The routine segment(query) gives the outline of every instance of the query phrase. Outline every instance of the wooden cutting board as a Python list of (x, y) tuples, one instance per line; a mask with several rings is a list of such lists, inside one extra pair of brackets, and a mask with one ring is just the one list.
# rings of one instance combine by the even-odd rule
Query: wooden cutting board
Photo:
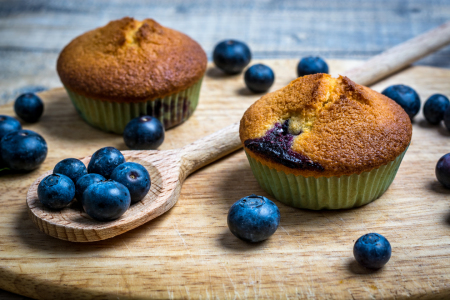
[[(295, 209), (276, 201), (281, 213), (281, 223), (276, 233), (267, 242), (248, 244), (234, 237), (227, 228), (227, 213), (232, 204), (241, 197), (254, 193), (270, 197), (257, 185), (242, 149), (197, 172), (185, 181), (178, 204), (166, 214), (132, 231), (108, 240), (92, 243), (71, 243), (47, 236), (34, 226), (28, 216), (25, 202), (28, 186), (43, 172), (49, 170), (62, 158), (87, 156), (99, 148), (109, 146), (126, 149), (121, 136), (104, 133), (85, 124), (70, 103), (62, 88), (40, 93), (45, 103), (45, 111), (40, 123), (23, 126), (44, 135), (49, 147), (48, 157), (39, 169), (27, 174), (0, 175), (0, 288), (36, 299), (115, 299), (138, 298), (233, 299), (257, 298), (372, 299), (391, 298), (450, 299), (450, 190), (443, 188), (436, 180), (434, 170), (437, 160), (450, 150), (450, 134), (441, 126), (429, 126), (421, 114), (415, 117), (412, 142), (393, 184), (381, 198), (366, 206), (357, 209), (338, 211), (311, 211)], [(250, 93), (244, 86), (242, 75), (226, 76), (210, 65), (205, 78), (199, 106), (193, 116), (184, 124), (168, 131), (162, 149), (170, 149), (182, 146), (239, 120), (246, 108), (261, 96)], [(423, 102), (433, 93), (450, 94), (450, 70), (427, 67), (411, 67), (372, 87), (379, 92), (388, 85), (402, 83), (415, 87)], [(365, 270), (355, 262), (352, 252), (354, 242), (362, 235), (370, 232), (377, 232), (387, 237), (392, 246), (392, 258), (384, 268), (378, 271)], [(297, 60), (266, 60), (276, 73), (276, 82), (272, 90), (280, 88), (294, 79)], [(357, 65), (357, 61), (334, 61), (328, 61), (333, 75)], [(10, 104), (0, 108), (0, 114), (15, 115)]]

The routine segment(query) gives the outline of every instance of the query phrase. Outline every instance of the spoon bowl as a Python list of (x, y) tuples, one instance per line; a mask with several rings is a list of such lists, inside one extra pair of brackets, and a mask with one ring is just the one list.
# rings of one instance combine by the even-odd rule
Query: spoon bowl
[[(110, 238), (135, 228), (159, 216), (174, 206), (178, 200), (183, 182), (189, 174), (221, 157), (238, 149), (241, 145), (238, 134), (238, 124), (236, 123), (180, 149), (163, 151), (122, 151), (126, 161), (140, 163), (146, 168), (150, 175), (151, 181), (151, 186), (147, 195), (140, 201), (131, 205), (129, 209), (118, 219), (108, 222), (97, 221), (88, 216), (83, 210), (78, 200), (74, 201), (67, 207), (59, 211), (50, 210), (42, 205), (38, 198), (37, 191), (39, 183), (53, 171), (48, 171), (37, 179), (30, 187), (27, 194), (27, 205), (30, 217), (34, 223), (42, 232), (57, 238), (74, 242), (92, 242)], [(85, 166), (89, 163), (91, 156), (81, 159)]]

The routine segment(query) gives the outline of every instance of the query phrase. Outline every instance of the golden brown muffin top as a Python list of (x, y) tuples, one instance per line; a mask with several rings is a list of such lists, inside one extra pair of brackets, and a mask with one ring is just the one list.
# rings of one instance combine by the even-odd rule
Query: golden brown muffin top
[(316, 74), (298, 78), (285, 87), (264, 96), (253, 104), (245, 113), (240, 123), (240, 137), (247, 153), (265, 165), (288, 174), (301, 175), (306, 177), (337, 176), (357, 174), (377, 168), (392, 161), (408, 147), (412, 134), (412, 127), (409, 116), (397, 103), (385, 96), (366, 87), (356, 84), (346, 77), (334, 78), (326, 74)]
[(71, 90), (79, 94), (101, 100), (107, 100), (121, 102), (140, 102), (154, 99), (178, 92), (189, 87), (202, 78), (205, 72), (207, 61), (206, 54), (198, 43), (182, 33), (162, 26), (151, 19), (146, 19), (141, 22), (127, 17), (120, 20), (112, 21), (105, 26), (85, 33), (71, 41), (62, 51), (57, 61), (57, 70), (63, 84)]

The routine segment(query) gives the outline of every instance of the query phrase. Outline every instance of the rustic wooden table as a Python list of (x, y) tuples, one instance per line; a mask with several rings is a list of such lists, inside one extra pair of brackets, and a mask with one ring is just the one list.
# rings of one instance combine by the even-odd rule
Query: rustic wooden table
[[(110, 20), (129, 15), (139, 19), (152, 17), (164, 25), (187, 33), (202, 45), (209, 57), (215, 44), (222, 39), (231, 38), (242, 40), (248, 43), (255, 58), (300, 58), (307, 55), (318, 55), (328, 58), (366, 59), (410, 38), (448, 21), (450, 14), (450, 2), (445, 0), (374, 0), (368, 1), (350, 0), (343, 2), (331, 0), (279, 1), (234, 0), (226, 1), (153, 1), (91, 1), (18, 0), (14, 1), (0, 1), (0, 104), (14, 100), (17, 95), (26, 91), (36, 91), (61, 86), (55, 71), (55, 63), (59, 52), (71, 39), (85, 31), (105, 24)], [(422, 60), (418, 64), (450, 68), (450, 46)], [(0, 299), (29, 299), (23, 297), (0, 290)]]

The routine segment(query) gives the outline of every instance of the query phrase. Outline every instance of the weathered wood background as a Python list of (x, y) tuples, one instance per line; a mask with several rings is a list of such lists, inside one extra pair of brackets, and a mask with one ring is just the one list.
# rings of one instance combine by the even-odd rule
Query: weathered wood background
[[(150, 17), (164, 25), (185, 32), (201, 44), (210, 58), (214, 45), (222, 39), (231, 38), (239, 39), (248, 43), (255, 58), (298, 58), (308, 55), (320, 55), (327, 58), (365, 59), (443, 23), (450, 19), (450, 0), (348, 0), (344, 1), (326, 0), (275, 0), (271, 1), (243, 0), (214, 1), (208, 0), (193, 1), (179, 0), (150, 1), (124, 0), (73, 0), (69, 1), (51, 0), (1, 0), (0, 8), (0, 103), (11, 102), (19, 93), (61, 86), (55, 71), (55, 62), (59, 52), (71, 39), (84, 32), (124, 16), (132, 16), (139, 19)], [(450, 67), (450, 46), (423, 60), (419, 63), (441, 67)]]
[[(245, 0), (213, 1), (208, 0), (198, 1), (173, 0), (157, 1), (93, 0), (89, 1), (25, 0), (0, 0), (0, 104), (14, 100), (17, 95), (25, 91), (35, 91), (61, 86), (55, 70), (55, 63), (59, 52), (71, 39), (85, 31), (105, 24), (110, 20), (129, 15), (139, 19), (152, 17), (164, 25), (187, 33), (201, 44), (210, 57), (215, 44), (222, 39), (231, 38), (239, 39), (248, 43), (255, 58), (299, 58), (308, 55), (320, 55), (326, 58), (342, 58), (365, 59), (449, 20), (450, 14), (450, 0), (349, 0), (345, 1), (325, 0), (285, 0), (267, 1)], [(450, 46), (422, 60), (418, 64), (450, 68)], [(0, 299), (28, 299), (21, 296), (14, 295), (0, 290)]]

